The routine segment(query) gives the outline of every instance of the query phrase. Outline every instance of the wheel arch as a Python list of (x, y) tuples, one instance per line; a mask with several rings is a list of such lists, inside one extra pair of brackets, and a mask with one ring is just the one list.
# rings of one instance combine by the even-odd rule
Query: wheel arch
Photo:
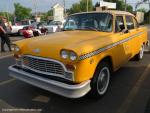
[(109, 55), (106, 56), (101, 59), (97, 65), (96, 70), (98, 67), (101, 63), (101, 62), (105, 62), (109, 64), (111, 70), (109, 71), (113, 72), (114, 70), (114, 66), (112, 57)]

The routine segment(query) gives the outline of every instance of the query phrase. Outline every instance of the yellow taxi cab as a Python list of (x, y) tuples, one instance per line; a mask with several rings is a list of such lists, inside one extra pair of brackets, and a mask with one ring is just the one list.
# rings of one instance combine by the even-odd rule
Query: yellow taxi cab
[(143, 58), (144, 46), (148, 43), (147, 34), (147, 27), (140, 27), (134, 15), (130, 13), (121, 11), (102, 11), (100, 12), (87, 12), (74, 14), (69, 16), (64, 26), (63, 31), (45, 36), (36, 37), (36, 38), (27, 39), (15, 42), (12, 46), (16, 60), (16, 64), (9, 67), (10, 76), (30, 84), (68, 98), (80, 98), (89, 93), (94, 97), (98, 97), (102, 96), (107, 92), (110, 81), (110, 78), (113, 72), (117, 70), (124, 64), (131, 59), (140, 60)]

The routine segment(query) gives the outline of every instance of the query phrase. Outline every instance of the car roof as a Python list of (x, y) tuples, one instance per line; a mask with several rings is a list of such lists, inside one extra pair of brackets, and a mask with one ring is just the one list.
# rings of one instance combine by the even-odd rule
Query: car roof
[(132, 14), (132, 13), (124, 11), (114, 10), (104, 10), (102, 11), (98, 11), (84, 12), (76, 13), (71, 15), (71, 16), (74, 15), (81, 14), (85, 14), (98, 13), (107, 13), (115, 15), (125, 15), (136, 16)]

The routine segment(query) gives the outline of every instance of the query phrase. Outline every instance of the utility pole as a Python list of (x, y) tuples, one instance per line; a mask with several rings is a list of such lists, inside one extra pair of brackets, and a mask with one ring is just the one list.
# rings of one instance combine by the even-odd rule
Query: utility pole
[(127, 11), (127, 0), (125, 0), (125, 11)]
[(87, 13), (89, 9), (88, 8), (89, 4), (89, 0), (87, 0)]
[(149, 13), (148, 11), (149, 15), (149, 25), (150, 23), (150, 0), (148, 0), (149, 8)]
[(64, 4), (64, 13), (66, 16), (66, 0), (63, 0)]
[(6, 14), (8, 22), (9, 22), (9, 18), (8, 9), (8, 3), (7, 5), (7, 9)]
[(35, 18), (37, 18), (37, 2), (38, 1), (34, 0), (33, 1), (35, 12)]
[[(16, 17), (15, 12), (14, 10), (13, 22), (14, 23), (16, 23)], [(14, 5), (15, 1), (16, 0), (12, 0), (12, 4)]]

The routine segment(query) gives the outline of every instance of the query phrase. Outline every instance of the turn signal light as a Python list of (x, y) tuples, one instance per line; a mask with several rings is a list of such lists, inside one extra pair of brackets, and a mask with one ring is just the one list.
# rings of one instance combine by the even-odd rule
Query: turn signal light
[(75, 66), (74, 65), (66, 64), (66, 66), (67, 70), (74, 71), (75, 70)]
[(14, 54), (14, 56), (17, 60), (18, 59), (22, 56), (18, 54)]

